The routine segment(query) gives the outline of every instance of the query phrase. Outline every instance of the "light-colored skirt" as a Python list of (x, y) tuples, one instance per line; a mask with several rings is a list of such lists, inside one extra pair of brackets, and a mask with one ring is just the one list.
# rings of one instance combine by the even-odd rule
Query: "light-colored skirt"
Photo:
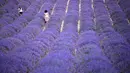
[(50, 18), (51, 17), (44, 17), (45, 21), (47, 21), (48, 22)]

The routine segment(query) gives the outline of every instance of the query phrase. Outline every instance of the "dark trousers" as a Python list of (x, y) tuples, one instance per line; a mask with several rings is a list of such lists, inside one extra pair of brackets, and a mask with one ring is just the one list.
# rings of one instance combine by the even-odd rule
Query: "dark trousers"
[(47, 23), (47, 22), (44, 18), (44, 22)]
[(23, 13), (24, 12), (19, 12), (19, 15), (22, 15)]

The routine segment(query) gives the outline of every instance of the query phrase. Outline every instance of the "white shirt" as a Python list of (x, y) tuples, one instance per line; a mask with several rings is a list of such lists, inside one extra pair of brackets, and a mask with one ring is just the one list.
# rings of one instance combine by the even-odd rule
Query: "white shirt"
[(50, 17), (49, 18), (49, 13), (47, 12), (48, 13), (44, 13), (44, 17), (45, 21), (49, 21)]
[(19, 13), (20, 12), (23, 12), (23, 9), (22, 8), (18, 8)]

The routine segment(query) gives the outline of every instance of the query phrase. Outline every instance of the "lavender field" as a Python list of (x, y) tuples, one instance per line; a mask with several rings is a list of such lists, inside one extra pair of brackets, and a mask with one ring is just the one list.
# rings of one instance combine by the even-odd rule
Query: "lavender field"
[[(130, 0), (0, 0), (0, 73), (130, 73)], [(46, 24), (44, 21), (44, 10), (48, 10), (50, 17), (49, 21)], [(18, 10), (19, 7), (23, 8), (23, 14), (19, 15)]]

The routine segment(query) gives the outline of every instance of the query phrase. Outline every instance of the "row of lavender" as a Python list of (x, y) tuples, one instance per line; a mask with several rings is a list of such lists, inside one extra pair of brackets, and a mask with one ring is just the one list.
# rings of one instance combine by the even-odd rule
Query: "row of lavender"
[(0, 23), (0, 29), (4, 26), (11, 23), (19, 17), (18, 11), (18, 7), (22, 7), (24, 11), (26, 10), (28, 6), (31, 6), (29, 5), (35, 1), (35, 0), (34, 1), (24, 0), (20, 1), (12, 0), (11, 1), (9, 0), (8, 3), (1, 8), (0, 9), (0, 17), (1, 15), (0, 21), (1, 25)]
[(118, 3), (122, 9), (125, 13), (130, 23), (130, 0), (117, 0)]
[(0, 7), (1, 7), (8, 3), (8, 1), (7, 0), (3, 0), (1, 1), (0, 2)]
[[(103, 0), (92, 0), (94, 1), (93, 4), (94, 2), (94, 7), (96, 26), (97, 27), (96, 30), (100, 38), (100, 44), (104, 53), (108, 58), (115, 68), (121, 73), (128, 73), (130, 72), (129, 68), (130, 64), (130, 57), (129, 59), (130, 53), (129, 54), (130, 50), (129, 47), (130, 49), (130, 47), (127, 41), (126, 42), (126, 38), (125, 38), (113, 29), (112, 24), (112, 20), (111, 22), (110, 18), (107, 8), (107, 4), (106, 6), (104, 2), (103, 1)], [(108, 6), (110, 1), (111, 3), (112, 1), (113, 0), (106, 0), (106, 4), (107, 2), (108, 1)], [(112, 14), (115, 15), (117, 14)]]
[(130, 26), (127, 20), (127, 17), (123, 11), (120, 7), (115, 0), (106, 0), (105, 3), (110, 15), (113, 22), (113, 28), (118, 32), (125, 37), (128, 43), (130, 43)]
[[(118, 73), (118, 71), (114, 68), (109, 59), (105, 56), (104, 51), (103, 51), (101, 46), (100, 45), (100, 41), (99, 37), (100, 38), (98, 34), (97, 35), (97, 31), (101, 29), (102, 28), (98, 28), (101, 27), (101, 23), (103, 25), (108, 25), (104, 23), (103, 24), (101, 20), (99, 23), (96, 23), (94, 22), (102, 19), (104, 19), (104, 17), (101, 17), (105, 14), (100, 15), (101, 11), (100, 13), (99, 11), (103, 10), (103, 6), (99, 7), (101, 4), (102, 2), (103, 4), (102, 0), (98, 1), (100, 0), (81, 0), (81, 27), (80, 32), (81, 32), (78, 39), (77, 44), (77, 55), (76, 55), (79, 60), (79, 63), (77, 63), (77, 72), (80, 73)], [(94, 16), (97, 15), (97, 17)], [(100, 9), (102, 10), (97, 10)], [(98, 11), (95, 11), (96, 10)]]
[[(59, 9), (55, 11), (56, 13), (57, 14), (53, 14), (56, 19), (55, 18), (53, 22), (56, 22), (54, 23), (53, 24), (51, 19), (49, 23), (48, 27), (49, 26), (45, 32), (47, 32), (49, 37), (48, 39), (47, 37), (42, 39), (44, 43), (47, 43), (48, 41), (48, 47), (47, 45), (48, 50), (47, 54), (42, 58), (39, 64), (34, 71), (31, 72), (33, 73), (37, 73), (35, 72), (42, 73), (62, 73), (60, 72), (65, 73), (74, 73), (75, 69), (74, 63), (75, 59), (73, 55), (72, 54), (73, 49), (74, 49), (73, 47), (75, 42), (76, 36), (75, 36), (77, 32), (76, 31), (76, 25), (78, 17), (77, 18), (78, 14), (77, 11), (78, 13), (77, 5), (78, 7), (78, 1), (72, 0), (70, 0), (67, 14), (65, 14), (65, 10), (67, 4), (67, 0), (58, 0), (57, 3), (56, 9)], [(62, 21), (64, 17), (63, 15), (65, 15), (65, 19), (64, 28), (62, 32), (60, 33), (59, 34), (60, 30), (60, 27), (61, 21)], [(64, 9), (64, 10), (60, 10), (63, 9)], [(59, 22), (60, 22), (60, 23), (56, 23)], [(44, 36), (46, 36), (45, 34)], [(58, 12), (58, 15), (57, 13)], [(52, 38), (54, 39), (51, 39)], [(45, 40), (46, 39), (48, 40)], [(53, 45), (50, 45), (51, 44)]]
[(13, 1), (7, 0), (1, 0), (0, 3), (0, 7), (4, 7), (8, 4), (10, 4), (10, 2), (15, 2), (13, 3), (19, 4), (21, 2), (25, 2), (25, 1), (29, 3), (33, 2), (31, 1), (33, 0), (21, 0), (23, 1), (19, 0), (11, 0)]
[[(103, 0), (48, 0), (37, 0), (29, 6), (27, 13), (26, 13), (21, 16), (16, 20), (12, 26), (10, 25), (6, 25), (6, 26), (2, 28), (2, 32), (0, 31), (2, 38), (1, 36), (0, 45), (0, 72), (3, 73), (77, 73), (129, 73), (130, 59), (129, 60), (130, 52), (130, 47), (126, 40), (130, 38), (125, 37), (129, 35), (123, 35), (122, 31), (121, 32), (117, 30), (115, 31), (114, 29), (120, 29), (118, 26), (113, 29), (112, 22), (109, 15), (110, 14), (114, 24), (118, 25), (119, 22), (113, 17), (116, 13), (111, 12), (113, 7), (111, 7), (111, 4), (114, 4), (117, 9), (119, 9), (112, 0), (106, 0), (104, 3)], [(44, 31), (43, 30), (43, 26), (45, 26), (44, 22), (43, 21), (43, 14), (45, 9), (48, 9), (50, 12), (52, 8), (53, 8), (55, 4), (53, 3), (56, 3), (56, 7), (54, 8), (54, 12)], [(77, 29), (78, 19), (81, 21), (80, 34), (78, 35)], [(64, 20), (64, 27), (62, 32), (60, 32), (60, 31), (62, 20)], [(79, 9), (78, 7), (80, 2), (81, 1), (81, 14), (79, 18), (78, 12), (79, 14)], [(67, 3), (69, 3), (68, 11), (66, 14), (65, 11), (67, 7)], [(122, 16), (121, 21), (126, 22)], [(127, 29), (121, 28), (123, 30), (127, 30), (125, 34), (128, 33)], [(9, 32), (10, 30), (14, 30), (16, 32)], [(124, 25), (124, 27), (128, 27), (128, 25)], [(8, 33), (8, 31), (10, 35), (4, 33), (4, 32)], [(7, 31), (6, 30), (6, 29), (11, 29)], [(4, 35), (2, 37), (2, 34), (6, 34)]]
[(18, 33), (26, 26), (27, 26), (34, 17), (38, 12), (40, 9), (42, 1), (41, 3), (37, 1), (36, 1), (32, 3), (22, 15), (15, 20), (10, 24), (5, 26), (2, 28), (1, 27), (0, 33), (0, 37), (1, 39), (5, 38), (10, 37)]
[[(3, 35), (4, 37), (4, 33), (10, 34), (10, 36), (5, 35), (7, 38), (3, 38), (1, 37), (2, 39), (0, 41), (0, 47), (2, 52), (7, 53), (7, 52), (13, 50), (11, 49), (15, 49), (15, 48), (23, 45), (29, 41), (33, 40), (37, 34), (41, 31), (42, 31), (42, 28), (44, 24), (43, 21), (43, 19), (39, 17), (41, 16), (37, 15), (44, 12), (42, 11), (45, 10), (46, 6), (44, 9), (44, 6), (40, 12), (39, 14), (38, 11), (39, 11), (42, 4), (44, 4), (43, 1), (44, 0), (39, 0), (41, 1), (38, 1), (34, 3), (32, 4), (34, 5), (30, 5), (32, 6), (27, 9), (34, 9), (32, 10), (28, 13), (24, 13), (19, 19), (23, 20), (24, 21), (16, 20), (17, 21), (13, 23), (15, 24), (5, 26), (5, 28), (3, 28), (3, 32), (1, 29), (1, 35)], [(49, 8), (48, 6), (48, 9), (52, 8), (52, 6), (51, 4)], [(37, 8), (37, 10), (32, 8), (32, 7)], [(14, 34), (12, 31), (11, 33), (11, 29), (13, 31), (14, 29)], [(47, 4), (49, 3), (44, 3)], [(26, 27), (25, 25), (26, 22)]]
[[(55, 24), (61, 24), (58, 22), (61, 22), (62, 18), (63, 20), (62, 15), (63, 15), (65, 11), (60, 9), (65, 9), (66, 4), (61, 4), (57, 6), (55, 11), (54, 14), (50, 20), (48, 28), (43, 32), (43, 30), (33, 41), (29, 41), (31, 42), (27, 44), (26, 45), (19, 48), (18, 48), (10, 54), (10, 56), (8, 55), (7, 57), (3, 56), (6, 58), (1, 57), (3, 58), (1, 63), (2, 63), (0, 72), (1, 71), (3, 73), (19, 73), (17, 72), (24, 73), (29, 72), (35, 68), (40, 60), (41, 60), (42, 57), (45, 57), (43, 56), (47, 54), (46, 53), (49, 49), (50, 45), (48, 45), (49, 43), (48, 44), (49, 40), (51, 45), (52, 42), (54, 38), (55, 40), (56, 35), (58, 31), (58, 28), (55, 28), (60, 25), (55, 26), (57, 25)], [(54, 3), (54, 1), (50, 0), (49, 2), (48, 0), (44, 2), (47, 2), (45, 3), (49, 5), (53, 5)], [(61, 3), (61, 1), (60, 0), (56, 3)], [(39, 16), (41, 14), (38, 14), (38, 15), (39, 19), (41, 16)], [(11, 66), (13, 67), (9, 68), (7, 67)], [(59, 13), (61, 14), (57, 14), (57, 12)], [(8, 63), (7, 65), (4, 63)], [(48, 6), (51, 8), (53, 7)], [(65, 1), (64, 1), (65, 3), (67, 2)], [(9, 63), (10, 61), (11, 63), (11, 64)], [(10, 58), (11, 56), (11, 60)]]

